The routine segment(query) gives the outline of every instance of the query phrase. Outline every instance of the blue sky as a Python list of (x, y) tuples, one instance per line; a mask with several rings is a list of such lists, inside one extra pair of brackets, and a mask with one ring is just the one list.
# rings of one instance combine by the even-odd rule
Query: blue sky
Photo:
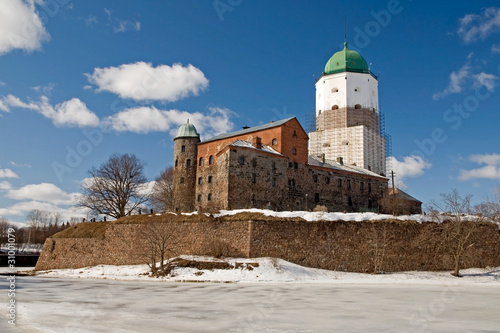
[(178, 126), (190, 118), (205, 139), (215, 134), (294, 116), (308, 129), (315, 104), (314, 84), (331, 55), (340, 50), (344, 39), (344, 21), (350, 48), (360, 52), (379, 79), (380, 109), (386, 114), (386, 131), (392, 135), (393, 168), (401, 185), (411, 194), (426, 203), (454, 187), (480, 202), (497, 188), (500, 177), (499, 122), (500, 34), (500, 9), (495, 1), (442, 1), (438, 2), (396, 1), (293, 1), (227, 0), (139, 1), (1, 0), (0, 9), (0, 215), (14, 222), (24, 222), (30, 209), (60, 211), (66, 218), (77, 214), (71, 207), (90, 168), (102, 164), (112, 153), (133, 153), (146, 163), (146, 176), (152, 180), (166, 167), (172, 164), (173, 136)]

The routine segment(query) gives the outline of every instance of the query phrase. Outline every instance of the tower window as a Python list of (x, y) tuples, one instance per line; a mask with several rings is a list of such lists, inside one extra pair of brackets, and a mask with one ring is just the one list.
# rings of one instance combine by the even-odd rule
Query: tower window
[(295, 149), (294, 147), (292, 151), (293, 155), (296, 155), (297, 153), (296, 147)]
[(337, 93), (338, 92), (338, 88), (333, 88), (332, 91), (332, 93)]
[(355, 109), (361, 109), (361, 105), (360, 104), (356, 104), (355, 107)]
[(185, 180), (184, 177), (181, 177), (180, 180), (180, 184), (183, 184)]
[(278, 144), (278, 141), (275, 137), (272, 141), (272, 145), (274, 146)]
[(313, 181), (317, 183), (318, 181), (318, 177), (315, 173), (313, 176)]
[(360, 182), (360, 191), (364, 191), (364, 182)]
[(213, 176), (208, 176), (208, 183), (212, 183), (213, 179)]
[(349, 195), (348, 200), (348, 206), (352, 206), (352, 199)]
[(277, 183), (277, 179), (276, 178), (272, 178), (272, 186), (275, 187)]
[(244, 165), (245, 163), (245, 157), (243, 156), (242, 155), (239, 159), (239, 163), (240, 165)]
[(372, 193), (370, 192), (372, 192), (372, 187), (370, 182), (368, 185), (368, 192)]
[(330, 183), (330, 178), (328, 177), (325, 178), (325, 183), (328, 184)]
[(203, 182), (202, 177), (199, 177), (198, 179), (198, 183), (200, 186)]
[(347, 189), (351, 189), (351, 180), (347, 180)]
[(215, 162), (214, 161), (213, 155), (210, 155), (209, 160), (209, 165), (211, 165)]
[(176, 159), (175, 162), (175, 167), (179, 166), (178, 165), (178, 159)]
[(186, 162), (186, 168), (190, 168), (191, 166), (191, 159), (187, 159)]
[(207, 197), (208, 201), (212, 201), (212, 195), (210, 192)]
[(360, 91), (360, 89), (361, 88), (357, 87), (355, 88), (354, 89), (355, 93), (356, 92)]
[(342, 188), (342, 179), (338, 179), (338, 188)]
[(199, 166), (203, 166), (204, 164), (203, 157), (200, 157), (199, 162)]
[(257, 165), (257, 161), (254, 157), (254, 159), (252, 159), (252, 167), (256, 167)]
[(340, 109), (339, 108), (339, 106), (337, 105), (333, 105), (331, 109), (334, 110)]
[(197, 201), (200, 202), (202, 197), (201, 193), (200, 195), (199, 193), (197, 196)]
[(319, 203), (320, 202), (320, 198), (319, 193), (315, 193), (314, 197), (314, 201), (315, 203)]
[(182, 145), (181, 148), (181, 152), (185, 152), (186, 148), (185, 150), (185, 145)]
[(251, 181), (252, 183), (256, 183), (256, 174), (254, 173), (252, 173), (251, 177)]

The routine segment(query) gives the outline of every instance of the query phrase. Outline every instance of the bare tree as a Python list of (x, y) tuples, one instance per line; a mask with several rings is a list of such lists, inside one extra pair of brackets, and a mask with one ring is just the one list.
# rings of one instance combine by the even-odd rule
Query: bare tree
[(173, 176), (174, 172), (173, 167), (168, 167), (155, 179), (155, 183), (153, 187), (152, 192), (150, 196), (150, 201), (155, 210), (160, 211), (172, 211), (174, 208), (174, 201), (173, 194), (174, 196), (173, 185)]
[(148, 200), (148, 196), (144, 192), (146, 188), (146, 179), (143, 173), (144, 165), (135, 155), (123, 154), (114, 154), (104, 163), (98, 168), (93, 167), (88, 171), (91, 177), (88, 183), (83, 185), (83, 194), (79, 200), (78, 204), (82, 207), (86, 207), (99, 214), (112, 216), (116, 219), (129, 215), (139, 206)]
[[(468, 195), (464, 197), (460, 196), (457, 190), (453, 189), (450, 193), (444, 193), (440, 194), (441, 198), (440, 202), (431, 202), (431, 214), (439, 224), (442, 232), (443, 241), (447, 248), (449, 253), (453, 260), (454, 268), (452, 275), (459, 277), (459, 272), (463, 257), (470, 248), (474, 245), (473, 240), (474, 233), (477, 231), (478, 223), (484, 220), (484, 216), (478, 210), (471, 207), (471, 199), (472, 195)], [(437, 210), (445, 214), (436, 214)]]
[[(157, 277), (167, 275), (169, 271), (170, 262), (167, 260), (173, 255), (174, 243), (173, 245), (174, 239), (172, 232), (173, 217), (171, 216), (165, 215), (163, 221), (149, 221), (142, 224), (140, 228), (140, 236), (142, 240), (141, 255), (150, 268), (152, 273)], [(158, 262), (160, 266), (156, 266)]]

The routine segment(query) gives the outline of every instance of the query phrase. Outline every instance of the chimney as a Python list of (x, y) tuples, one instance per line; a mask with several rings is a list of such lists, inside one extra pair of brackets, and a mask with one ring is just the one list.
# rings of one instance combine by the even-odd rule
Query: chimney
[(254, 137), (252, 143), (255, 148), (260, 149), (262, 148), (261, 138), (259, 137)]
[(343, 165), (343, 158), (341, 157), (337, 157), (337, 162), (342, 165)]
[(326, 163), (326, 158), (324, 152), (321, 156), (322, 163)]

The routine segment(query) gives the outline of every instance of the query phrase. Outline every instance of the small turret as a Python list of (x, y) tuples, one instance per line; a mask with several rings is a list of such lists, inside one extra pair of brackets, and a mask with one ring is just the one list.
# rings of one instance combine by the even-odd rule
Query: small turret
[(189, 212), (194, 211), (195, 205), (195, 192), (196, 182), (197, 160), (197, 145), (200, 141), (200, 137), (194, 125), (190, 124), (188, 119), (187, 123), (182, 125), (174, 138), (174, 202), (176, 210), (182, 212)]

